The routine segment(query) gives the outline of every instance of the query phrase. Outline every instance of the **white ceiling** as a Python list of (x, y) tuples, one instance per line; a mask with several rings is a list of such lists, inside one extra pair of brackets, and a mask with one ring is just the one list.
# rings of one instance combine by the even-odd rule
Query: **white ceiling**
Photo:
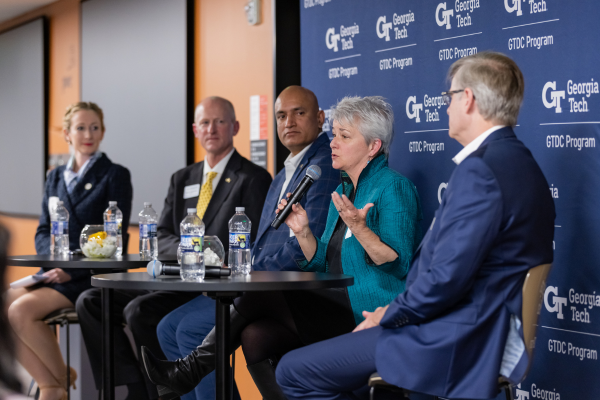
[(4, 22), (27, 12), (46, 5), (53, 2), (58, 0), (0, 0), (0, 23)]

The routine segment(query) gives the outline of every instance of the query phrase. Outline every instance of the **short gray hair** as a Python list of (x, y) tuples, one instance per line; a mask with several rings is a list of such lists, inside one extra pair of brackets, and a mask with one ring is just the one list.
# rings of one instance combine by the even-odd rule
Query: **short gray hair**
[(227, 111), (231, 117), (234, 122), (236, 121), (236, 116), (234, 107), (232, 103), (228, 100), (222, 97), (216, 96), (209, 96), (201, 101), (196, 107), (194, 113), (194, 121), (196, 118), (196, 116), (201, 106), (202, 107), (203, 106), (203, 102), (207, 100), (216, 101), (221, 102), (226, 107)]
[(352, 97), (345, 97), (336, 104), (331, 113), (331, 121), (336, 120), (341, 123), (353, 127), (357, 128), (364, 138), (368, 146), (376, 139), (379, 139), (383, 143), (379, 152), (385, 154), (386, 158), (389, 156), (389, 148), (393, 138), (394, 130), (393, 132), (394, 114), (391, 106), (382, 96), (373, 96), (361, 97), (356, 96)]
[(496, 121), (504, 125), (513, 126), (517, 124), (517, 120), (524, 93), (524, 79), (522, 73), (516, 63), (506, 55), (499, 53), (486, 51), (462, 58), (452, 64), (448, 74), (448, 80), (455, 79), (459, 89), (470, 88), (473, 92), (480, 113), (485, 120)]

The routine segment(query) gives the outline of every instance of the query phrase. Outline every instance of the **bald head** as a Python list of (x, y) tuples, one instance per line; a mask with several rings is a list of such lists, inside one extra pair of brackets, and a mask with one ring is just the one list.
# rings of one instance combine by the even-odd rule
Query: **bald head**
[(275, 112), (277, 124), (277, 130), (279, 138), (285, 147), (294, 155), (316, 140), (324, 122), (324, 112), (319, 110), (318, 101), (314, 93), (308, 89), (298, 86), (290, 86), (283, 90), (278, 97), (275, 103)]
[(236, 121), (236, 117), (234, 107), (232, 103), (228, 100), (224, 98), (217, 96), (211, 96), (202, 100), (197, 106), (195, 110), (194, 116), (194, 120), (196, 120), (201, 109), (208, 104), (217, 104), (223, 108), (227, 115), (228, 119), (231, 118), (231, 121)]

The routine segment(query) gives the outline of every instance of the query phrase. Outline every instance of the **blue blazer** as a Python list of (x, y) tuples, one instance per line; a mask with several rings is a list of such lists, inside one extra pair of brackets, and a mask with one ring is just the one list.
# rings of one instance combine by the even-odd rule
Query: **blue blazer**
[[(80, 249), (79, 240), (81, 231), (86, 224), (103, 224), (103, 212), (108, 206), (108, 201), (116, 201), (123, 214), (122, 232), (125, 239), (131, 213), (133, 191), (129, 169), (113, 163), (104, 153), (90, 168), (69, 195), (64, 180), (65, 165), (51, 171), (47, 177), (42, 205), (42, 211), (35, 237), (36, 250), (38, 254), (49, 254), (50, 238), (50, 217), (48, 209), (48, 200), (50, 196), (55, 196), (62, 200), (69, 214), (69, 234), (70, 250)], [(90, 271), (86, 269), (64, 269), (73, 279), (65, 284), (79, 280), (89, 281)]]
[[(281, 199), (279, 195), (285, 180), (285, 169), (282, 169), (276, 176), (269, 189), (262, 212), (257, 236), (253, 248), (253, 270), (262, 271), (301, 271), (296, 260), (305, 259), (295, 236), (290, 237), (290, 231), (287, 225), (283, 224), (276, 230), (270, 226), (275, 216), (275, 210)], [(331, 195), (340, 182), (340, 172), (332, 168), (330, 141), (327, 134), (322, 134), (314, 142), (302, 159), (284, 193), (292, 192), (304, 177), (307, 169), (311, 165), (318, 165), (321, 169), (322, 175), (311, 187), (300, 203), (307, 212), (310, 227), (315, 237), (321, 237), (325, 228)]]
[[(514, 134), (512, 128), (503, 128), (489, 135), (480, 147), (455, 168), (435, 218), (415, 255), (407, 280), (407, 289), (391, 303), (381, 323), (384, 328), (378, 340), (376, 352), (376, 368), (385, 381), (414, 391), (451, 398), (471, 399), (494, 398), (497, 394), (499, 372), (512, 314), (521, 319), (522, 285), (528, 270), (540, 264), (553, 262), (552, 244), (555, 212), (547, 181), (531, 153)], [(519, 381), (525, 372), (528, 354), (524, 351), (510, 379)]]

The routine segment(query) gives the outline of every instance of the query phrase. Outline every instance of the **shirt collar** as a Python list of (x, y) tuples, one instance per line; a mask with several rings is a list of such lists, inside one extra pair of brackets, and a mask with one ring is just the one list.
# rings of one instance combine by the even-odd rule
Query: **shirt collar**
[(203, 174), (206, 175), (210, 172), (215, 172), (222, 175), (224, 172), (226, 166), (229, 161), (235, 150), (235, 148), (231, 148), (233, 149), (221, 160), (212, 168), (209, 165), (207, 161), (207, 156), (205, 156), (204, 161), (204, 163)]
[[(294, 156), (290, 153), (284, 162), (284, 167), (285, 165), (286, 170), (289, 169), (295, 170), (304, 156), (308, 151), (314, 142), (314, 140), (297, 154)], [(321, 135), (325, 133), (323, 130), (317, 137), (317, 138), (321, 136)]]
[(471, 142), (462, 149), (452, 160), (458, 165), (471, 154), (478, 149), (485, 139), (494, 132), (506, 126), (502, 125), (497, 125), (487, 130), (481, 134)]
[(77, 172), (74, 171), (73, 168), (75, 164), (75, 157), (76, 156), (72, 155), (67, 163), (66, 167), (64, 171), (64, 178), (67, 185), (75, 178), (81, 179), (93, 164), (102, 156), (102, 152), (97, 151), (79, 168)]

